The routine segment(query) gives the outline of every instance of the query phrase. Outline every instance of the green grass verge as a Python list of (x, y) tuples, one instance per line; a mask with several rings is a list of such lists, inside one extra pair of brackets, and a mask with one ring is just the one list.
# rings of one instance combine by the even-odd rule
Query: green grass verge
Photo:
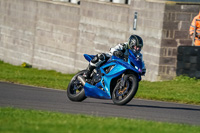
[(141, 98), (148, 99), (165, 101), (169, 101), (183, 103), (200, 105), (200, 81), (199, 79), (191, 78), (184, 76), (181, 76), (177, 77), (173, 80), (169, 81), (155, 82), (141, 81), (139, 89), (136, 95), (136, 97)]
[(198, 133), (200, 130), (200, 126), (195, 126), (183, 124), (176, 124), (161, 122), (156, 122), (140, 120), (136, 120), (123, 118), (107, 117), (108, 118), (102, 117), (96, 117), (92, 116), (82, 115), (62, 114), (62, 113), (42, 111), (26, 110), (10, 108), (0, 108), (0, 132), (5, 133), (104, 133), (102, 132), (109, 133), (125, 133), (129, 132), (140, 133), (192, 133)]
[(6, 63), (5, 63), (2, 61), (0, 61), (0, 79), (1, 81), (5, 81), (17, 83), (29, 85), (44, 87), (50, 88), (61, 89), (66, 89), (69, 82), (74, 75), (72, 74), (62, 74), (62, 73), (51, 70), (39, 70), (35, 68), (24, 68), (20, 66), (16, 66)]
[[(184, 103), (195, 104), (200, 105), (200, 80), (193, 79), (188, 77), (180, 76), (175, 79), (170, 81), (156, 82), (141, 81), (139, 87), (139, 89), (136, 95), (137, 98), (151, 99), (154, 100), (171, 101), (175, 102)], [(39, 70), (34, 68), (24, 68), (20, 66), (15, 66), (5, 63), (2, 61), (0, 61), (0, 81), (5, 81), (23, 84), (44, 87), (59, 89), (64, 89), (65, 91), (69, 82), (73, 76), (73, 74), (64, 74), (54, 71), (43, 70)]]

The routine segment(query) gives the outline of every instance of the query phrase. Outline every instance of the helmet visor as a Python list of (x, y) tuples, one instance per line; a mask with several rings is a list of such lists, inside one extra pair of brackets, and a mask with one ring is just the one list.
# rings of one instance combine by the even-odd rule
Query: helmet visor
[(130, 49), (133, 50), (136, 45), (136, 41), (137, 40), (134, 39), (130, 40), (129, 45)]

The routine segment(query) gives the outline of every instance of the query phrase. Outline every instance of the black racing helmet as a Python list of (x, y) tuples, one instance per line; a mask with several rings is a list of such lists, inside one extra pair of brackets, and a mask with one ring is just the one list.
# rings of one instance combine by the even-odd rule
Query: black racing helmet
[[(135, 53), (139, 53), (141, 50), (143, 46), (143, 41), (141, 37), (136, 35), (132, 35), (129, 37), (128, 44), (128, 48), (134, 52)], [(140, 49), (138, 50), (134, 48), (136, 46), (138, 48)]]

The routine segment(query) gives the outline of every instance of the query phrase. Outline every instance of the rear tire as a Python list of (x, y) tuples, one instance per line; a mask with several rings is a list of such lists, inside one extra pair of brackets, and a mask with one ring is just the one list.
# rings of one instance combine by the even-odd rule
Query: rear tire
[(76, 78), (80, 75), (83, 75), (86, 70), (85, 70), (78, 72), (71, 80), (69, 84), (68, 83), (67, 94), (68, 97), (71, 101), (80, 102), (86, 99), (87, 97), (86, 98), (85, 93), (82, 83)]
[(112, 99), (114, 103), (114, 104), (119, 105), (124, 105), (131, 101), (132, 99), (135, 95), (138, 89), (138, 80), (136, 75), (130, 74), (126, 76), (128, 76), (128, 77), (126, 81), (126, 83), (125, 88), (124, 86), (121, 90), (120, 88), (121, 82), (118, 82), (113, 91), (112, 95)]

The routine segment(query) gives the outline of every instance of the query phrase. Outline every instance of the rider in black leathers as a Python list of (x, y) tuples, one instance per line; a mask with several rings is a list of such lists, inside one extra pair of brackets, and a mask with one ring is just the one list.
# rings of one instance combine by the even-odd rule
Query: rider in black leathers
[[(83, 76), (86, 78), (90, 78), (90, 76), (93, 70), (98, 67), (102, 65), (103, 63), (107, 62), (107, 61), (112, 55), (116, 56), (120, 58), (127, 57), (129, 54), (129, 49), (133, 51), (133, 52), (136, 56), (136, 57), (141, 59), (142, 60), (142, 54), (140, 52), (143, 46), (143, 42), (142, 38), (136, 35), (131, 35), (129, 38), (128, 42), (118, 44), (118, 45), (110, 49), (110, 53), (104, 53), (98, 54), (90, 61), (86, 72)], [(143, 63), (142, 71), (142, 75), (144, 75), (146, 73), (146, 69), (143, 61), (142, 61)]]

